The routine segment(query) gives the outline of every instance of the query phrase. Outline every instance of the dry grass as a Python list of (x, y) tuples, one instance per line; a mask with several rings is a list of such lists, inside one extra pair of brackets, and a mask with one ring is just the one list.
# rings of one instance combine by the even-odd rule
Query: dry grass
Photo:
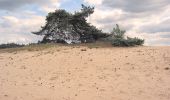
[(53, 43), (41, 44), (37, 44), (29, 45), (22, 47), (12, 48), (0, 49), (0, 53), (2, 53), (6, 52), (11, 53), (19, 51), (40, 51), (45, 49), (54, 48), (63, 47), (61, 46), (74, 47), (72, 48), (77, 47), (75, 48), (83, 47), (87, 47), (91, 49), (92, 48), (106, 48), (110, 47), (109, 48), (113, 46), (109, 43), (105, 42), (97, 42), (95, 43), (89, 43), (75, 44), (70, 44), (72, 45), (67, 44)]

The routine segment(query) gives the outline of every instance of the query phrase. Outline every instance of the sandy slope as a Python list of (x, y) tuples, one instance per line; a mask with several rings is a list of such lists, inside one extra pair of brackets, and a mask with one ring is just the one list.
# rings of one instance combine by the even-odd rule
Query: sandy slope
[(58, 48), (54, 48), (48, 49), (41, 51), (22, 51), (10, 53), (0, 53), (0, 100), (170, 100), (170, 47), (146, 47), (124, 48), (92, 48), (92, 49), (84, 47), (60, 47)]

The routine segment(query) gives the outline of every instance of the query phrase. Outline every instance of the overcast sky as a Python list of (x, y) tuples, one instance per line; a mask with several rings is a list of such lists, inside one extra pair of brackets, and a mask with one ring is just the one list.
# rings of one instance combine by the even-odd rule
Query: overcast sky
[(144, 38), (146, 41), (145, 45), (158, 45), (156, 46), (165, 45), (170, 45), (170, 0), (0, 0), (0, 44), (3, 43), (15, 42), (18, 43), (29, 43), (36, 42), (43, 37), (32, 35), (31, 32), (39, 30), (41, 26), (43, 26), (45, 22), (45, 17), (48, 13), (57, 9), (65, 9), (71, 12), (81, 9), (81, 4), (91, 5), (95, 6), (95, 13), (88, 18), (89, 22), (106, 32), (111, 31), (115, 24), (119, 24), (122, 28), (127, 30), (127, 35), (133, 37), (138, 36), (136, 37)]

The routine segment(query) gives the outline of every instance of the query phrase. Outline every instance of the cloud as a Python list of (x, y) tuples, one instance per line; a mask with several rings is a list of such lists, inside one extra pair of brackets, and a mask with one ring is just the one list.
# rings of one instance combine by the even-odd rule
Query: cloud
[(32, 4), (43, 4), (43, 1), (45, 3), (46, 2), (47, 4), (46, 0), (1, 0), (0, 3), (0, 9), (8, 10), (12, 10), (20, 8), (22, 6), (28, 5), (29, 3), (29, 5)]
[[(169, 7), (170, 1), (168, 0), (142, 0), (144, 1), (136, 0), (101, 0), (101, 1), (100, 5), (99, 3), (91, 2), (90, 0), (84, 0), (90, 4), (96, 5), (96, 8), (94, 14), (89, 17), (88, 21), (99, 28), (104, 30), (106, 32), (110, 32), (114, 26), (115, 24), (119, 24), (122, 28), (127, 30), (127, 35), (129, 35), (133, 37), (140, 37), (145, 39), (146, 41), (146, 45), (162, 45), (166, 44), (166, 45), (170, 44), (168, 41), (170, 38), (166, 37), (170, 35), (170, 27), (169, 29), (170, 23), (170, 13), (169, 15), (170, 9), (170, 5)], [(163, 36), (161, 34), (167, 34)]]
[[(58, 0), (0, 0), (0, 44), (2, 43), (6, 43), (11, 42), (29, 44), (27, 43), (37, 42), (37, 41), (42, 39), (42, 37), (41, 36), (37, 36), (31, 33), (31, 32), (39, 30), (41, 26), (43, 26), (45, 22), (45, 15), (49, 12), (53, 11), (59, 7), (60, 5), (60, 1)], [(44, 12), (43, 14), (41, 13)], [(5, 10), (5, 14), (4, 12)]]
[(136, 13), (155, 11), (163, 9), (167, 7), (170, 2), (169, 0), (103, 0), (102, 4), (106, 7), (110, 8), (114, 8), (115, 10), (115, 8), (124, 10), (124, 11)]
[(36, 36), (30, 33), (33, 31), (37, 31), (37, 29), (39, 29), (41, 25), (42, 25), (46, 22), (43, 21), (45, 20), (44, 17), (40, 16), (35, 16), (33, 15), (28, 18), (22, 19), (20, 19), (19, 18), (12, 16), (4, 16), (0, 18), (4, 20), (0, 23), (0, 43), (16, 42), (17, 43), (27, 43), (25, 44), (29, 43), (38, 41), (38, 40), (42, 38), (40, 36)]
[[(136, 0), (84, 0), (84, 2), (89, 4), (95, 6), (95, 10), (94, 14), (89, 17), (87, 21), (91, 23), (104, 31), (109, 33), (111, 31), (115, 24), (120, 24), (121, 28), (126, 29), (127, 31), (127, 35), (140, 37), (146, 39), (146, 45), (170, 45), (169, 41), (170, 39), (170, 13), (169, 15), (170, 9), (170, 0), (142, 0), (144, 1)], [(69, 9), (71, 0), (0, 0), (0, 43), (13, 41), (22, 43), (26, 43), (38, 40), (42, 38), (31, 34), (32, 31), (37, 31), (45, 22), (45, 15), (49, 12), (53, 11), (57, 8), (62, 8), (61, 5), (65, 4), (66, 9)], [(81, 3), (80, 0), (76, 0), (75, 3)]]
[(102, 0), (84, 0), (84, 2), (86, 2), (90, 4), (99, 5), (102, 3)]
[(0, 38), (0, 44), (7, 43), (13, 43), (24, 44), (35, 43), (39, 40), (40, 40), (41, 37), (36, 36), (32, 34), (8, 34), (10, 33), (6, 34), (1, 34), (0, 32), (1, 37)]
[(20, 9), (20, 8), (25, 6), (36, 5), (40, 7), (41, 7), (41, 9), (47, 12), (50, 11), (52, 11), (59, 7), (60, 3), (60, 1), (58, 0), (0, 0), (0, 10), (12, 11)]

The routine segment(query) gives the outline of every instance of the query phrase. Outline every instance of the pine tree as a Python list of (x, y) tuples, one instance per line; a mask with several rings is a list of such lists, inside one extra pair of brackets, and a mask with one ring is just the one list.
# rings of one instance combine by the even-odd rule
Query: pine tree
[(100, 30), (98, 29), (94, 26), (90, 25), (90, 23), (87, 23), (87, 22), (86, 18), (90, 16), (94, 11), (94, 7), (93, 7), (82, 5), (82, 7), (81, 11), (77, 12), (76, 12), (73, 14), (61, 9), (57, 10), (54, 12), (50, 12), (46, 18), (46, 22), (45, 26), (41, 27), (41, 30), (37, 32), (33, 32), (33, 34), (40, 35), (44, 35), (44, 37), (42, 41), (42, 43), (52, 42), (56, 42), (71, 43), (76, 43), (89, 42), (93, 42), (99, 39), (100, 38), (107, 37), (108, 35), (104, 33)]

